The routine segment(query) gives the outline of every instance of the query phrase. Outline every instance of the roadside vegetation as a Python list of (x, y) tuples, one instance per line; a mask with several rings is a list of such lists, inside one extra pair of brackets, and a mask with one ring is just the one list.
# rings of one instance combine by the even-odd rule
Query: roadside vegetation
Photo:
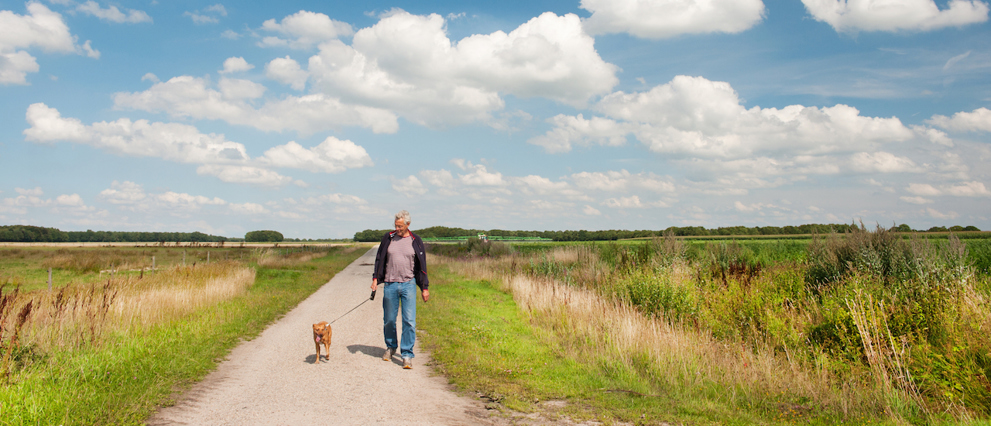
[(436, 245), (432, 278), (439, 309), (424, 310), (422, 322), (441, 368), (463, 389), (478, 392), (495, 402), (521, 411), (546, 411), (544, 400), (568, 400), (564, 415), (651, 424), (663, 422), (718, 423), (921, 424), (987, 421), (991, 416), (991, 283), (988, 273), (989, 239), (960, 240), (953, 235), (939, 239), (903, 238), (881, 227), (871, 230), (860, 225), (843, 234), (820, 236), (809, 242), (783, 241), (724, 241), (688, 243), (672, 236), (637, 242), (521, 245), (511, 246), (476, 241), (460, 245)]
[[(147, 249), (65, 249), (31, 248), (0, 249), (0, 261), (5, 275), (0, 278), (0, 425), (55, 424), (142, 424), (158, 405), (167, 404), (183, 390), (206, 375), (241, 340), (250, 339), (329, 280), (334, 275), (365, 252), (353, 245), (313, 250), (280, 250), (212, 251), (212, 262), (188, 257), (183, 265), (181, 249), (156, 251), (157, 268), (151, 271)], [(49, 267), (62, 272), (63, 283), (49, 292), (46, 287), (20, 285), (27, 279), (19, 273)]]

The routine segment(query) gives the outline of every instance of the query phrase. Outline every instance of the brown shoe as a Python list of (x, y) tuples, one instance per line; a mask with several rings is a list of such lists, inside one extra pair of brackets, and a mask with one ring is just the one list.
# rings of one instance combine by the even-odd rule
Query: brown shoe
[(395, 353), (396, 352), (396, 348), (387, 348), (385, 352), (382, 357), (383, 362), (384, 361), (390, 361)]
[(412, 358), (403, 358), (403, 368), (406, 369), (412, 369)]

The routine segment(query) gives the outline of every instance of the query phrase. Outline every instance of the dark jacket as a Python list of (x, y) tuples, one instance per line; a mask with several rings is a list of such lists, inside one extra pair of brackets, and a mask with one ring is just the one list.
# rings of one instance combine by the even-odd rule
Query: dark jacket
[[(413, 239), (412, 244), (415, 253), (414, 260), (414, 277), (421, 290), (428, 290), (429, 282), (427, 275), (425, 246), (421, 238), (410, 231), (410, 234)], [(373, 273), (373, 278), (377, 279), (379, 283), (384, 282), (385, 277), (388, 252), (388, 248), (391, 243), (391, 239), (395, 234), (395, 230), (384, 235), (377, 252)]]

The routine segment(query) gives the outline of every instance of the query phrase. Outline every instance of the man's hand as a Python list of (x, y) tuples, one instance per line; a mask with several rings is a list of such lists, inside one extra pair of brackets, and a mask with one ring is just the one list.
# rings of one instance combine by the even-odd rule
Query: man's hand
[(373, 277), (372, 282), (370, 288), (372, 291), (376, 291), (377, 289), (377, 279)]
[(423, 290), (422, 290), (421, 294), (424, 302), (427, 302), (429, 298), (429, 290), (425, 289)]

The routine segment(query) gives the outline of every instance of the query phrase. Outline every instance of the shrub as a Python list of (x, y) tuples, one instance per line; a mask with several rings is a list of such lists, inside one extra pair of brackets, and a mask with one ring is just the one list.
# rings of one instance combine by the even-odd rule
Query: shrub
[(245, 242), (282, 242), (284, 239), (284, 235), (276, 231), (270, 230), (260, 230), (258, 231), (254, 231), (248, 232), (245, 236)]

